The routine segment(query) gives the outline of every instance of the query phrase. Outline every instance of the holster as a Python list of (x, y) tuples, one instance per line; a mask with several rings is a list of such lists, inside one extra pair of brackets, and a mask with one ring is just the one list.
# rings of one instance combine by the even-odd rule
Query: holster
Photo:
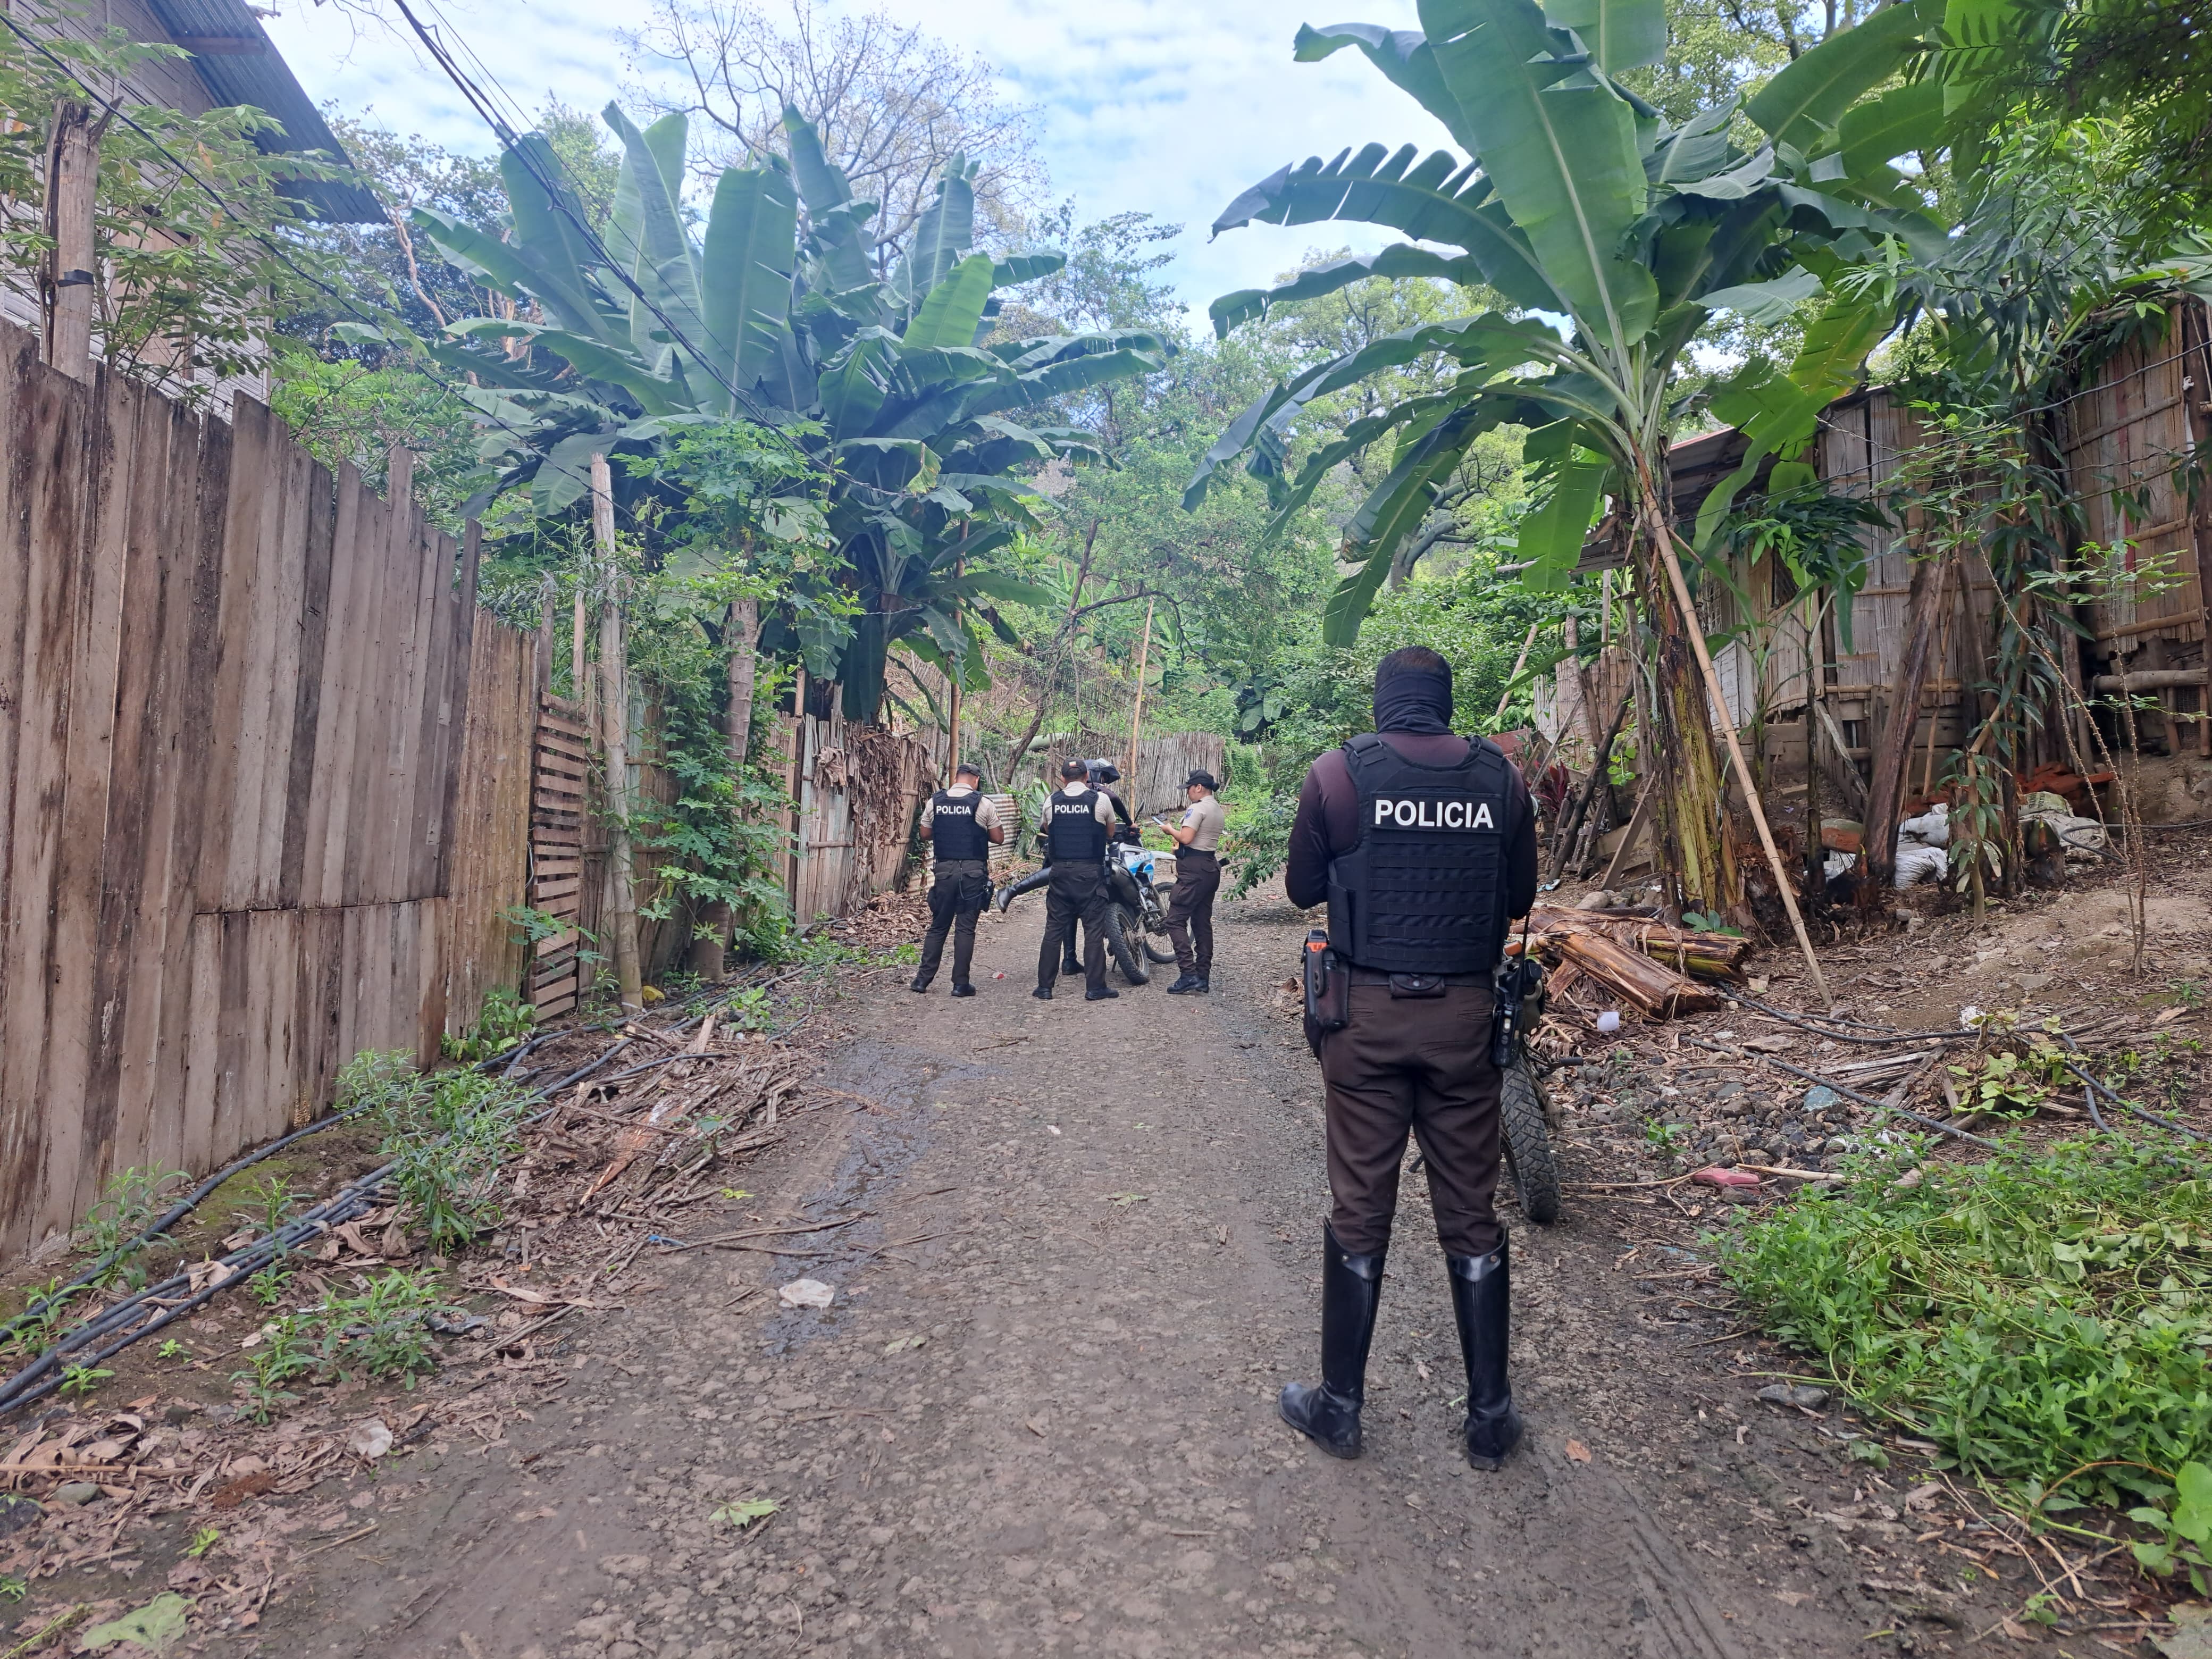
[(1326, 932), (1316, 928), (1308, 933), (1303, 954), (1305, 1024), (1309, 1043), (1318, 1056), (1320, 1036), (1344, 1028), (1349, 1022), (1350, 971), (1329, 945)]

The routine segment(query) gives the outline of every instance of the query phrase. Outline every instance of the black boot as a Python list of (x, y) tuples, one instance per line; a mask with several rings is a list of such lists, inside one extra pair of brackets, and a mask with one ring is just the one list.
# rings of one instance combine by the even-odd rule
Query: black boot
[(1356, 1257), (1344, 1253), (1332, 1231), (1325, 1226), (1322, 1323), (1322, 1382), (1317, 1386), (1292, 1382), (1282, 1389), (1278, 1407), (1285, 1421), (1315, 1440), (1325, 1452), (1340, 1458), (1356, 1458), (1363, 1449), (1359, 1415), (1364, 1399), (1364, 1376), (1378, 1307), (1386, 1253)]
[(1468, 1413), (1464, 1427), (1465, 1449), (1469, 1463), (1478, 1470), (1496, 1471), (1522, 1437), (1522, 1427), (1511, 1398), (1507, 1362), (1510, 1316), (1510, 1278), (1507, 1240), (1502, 1239), (1498, 1249), (1488, 1255), (1475, 1257), (1447, 1256), (1449, 1279), (1468, 1380)]
[(1167, 994), (1181, 995), (1205, 989), (1205, 982), (1194, 973), (1186, 972), (1167, 988)]
[(951, 995), (955, 998), (974, 997), (977, 994), (974, 984), (967, 982), (956, 981), (952, 987)]
[(909, 984), (909, 990), (917, 993), (927, 993), (930, 988), (930, 978), (918, 975)]

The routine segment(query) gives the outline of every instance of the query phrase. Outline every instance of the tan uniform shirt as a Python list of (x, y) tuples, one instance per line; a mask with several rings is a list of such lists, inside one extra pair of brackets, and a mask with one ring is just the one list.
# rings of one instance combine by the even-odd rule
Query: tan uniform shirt
[[(1094, 816), (1100, 823), (1111, 828), (1113, 822), (1112, 808), (1106, 792), (1102, 789), (1097, 792), (1094, 805)], [(1081, 780), (1066, 783), (1059, 793), (1072, 796), (1079, 796), (1091, 787)]]
[(1181, 828), (1196, 830), (1188, 845), (1193, 851), (1216, 853), (1225, 823), (1225, 811), (1217, 799), (1210, 794), (1188, 806), (1181, 821)]

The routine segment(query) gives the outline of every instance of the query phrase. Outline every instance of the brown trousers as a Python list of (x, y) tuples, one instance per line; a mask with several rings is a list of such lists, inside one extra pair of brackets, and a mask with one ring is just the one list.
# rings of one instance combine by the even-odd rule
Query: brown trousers
[(1497, 1249), (1504, 1237), (1493, 1208), (1501, 1153), (1499, 1105), (1503, 1080), (1491, 1057), (1492, 991), (1483, 987), (1452, 987), (1434, 999), (1394, 999), (1388, 986), (1355, 984), (1350, 989), (1350, 1023), (1322, 1038), (1320, 1055), (1326, 1087), (1327, 1154), (1333, 1205), (1331, 1224), (1340, 1247), (1350, 1255), (1377, 1254), (1388, 1247), (1396, 1208), (1399, 1175), (1409, 1130), (1423, 1151), (1439, 1243), (1450, 1256), (1482, 1256)]
[(1171, 890), (1166, 924), (1181, 971), (1208, 978), (1213, 956), (1212, 906), (1222, 879), (1217, 855), (1184, 848), (1177, 854), (1176, 878)]

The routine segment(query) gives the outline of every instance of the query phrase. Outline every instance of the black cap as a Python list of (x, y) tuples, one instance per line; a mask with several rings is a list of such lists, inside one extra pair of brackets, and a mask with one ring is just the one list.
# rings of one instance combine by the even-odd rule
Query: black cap
[(1060, 774), (1064, 780), (1071, 781), (1088, 776), (1088, 767), (1085, 760), (1071, 758), (1063, 763)]
[(954, 776), (970, 776), (980, 780), (981, 776), (980, 767), (973, 763), (963, 761), (954, 768)]
[(1194, 786), (1200, 787), (1212, 793), (1218, 788), (1215, 780), (1209, 772), (1200, 769), (1191, 772), (1185, 781), (1185, 788)]

